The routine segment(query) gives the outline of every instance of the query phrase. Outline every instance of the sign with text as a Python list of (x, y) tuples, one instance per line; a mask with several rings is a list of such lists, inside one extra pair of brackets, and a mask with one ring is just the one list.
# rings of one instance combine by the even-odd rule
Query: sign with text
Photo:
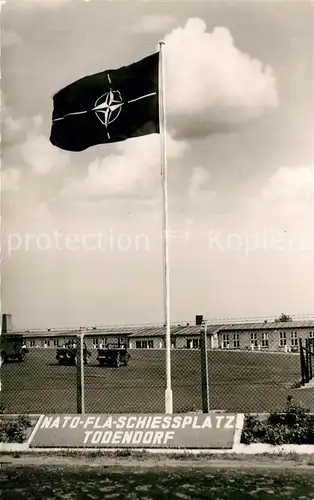
[(31, 448), (47, 447), (87, 448), (192, 448), (222, 449), (232, 448), (237, 421), (237, 414), (227, 414), (209, 413), (207, 414), (173, 414), (169, 415), (163, 414), (131, 414), (45, 415), (41, 417), (30, 443)]

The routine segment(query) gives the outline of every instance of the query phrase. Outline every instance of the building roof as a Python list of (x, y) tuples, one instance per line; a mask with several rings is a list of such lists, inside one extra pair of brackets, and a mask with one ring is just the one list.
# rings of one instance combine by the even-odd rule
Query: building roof
[[(17, 334), (25, 336), (23, 337), (36, 338), (45, 338), (70, 337), (76, 336), (82, 333), (83, 329), (49, 329), (47, 330), (26, 330), (12, 331), (6, 333), (8, 334), (15, 335)], [(84, 335), (90, 337), (119, 336), (126, 336), (130, 334), (133, 330), (124, 329), (102, 328), (97, 329), (88, 329), (84, 331)]]
[(165, 333), (165, 327), (161, 326), (156, 326), (158, 327), (146, 327), (148, 328), (143, 327), (133, 331), (134, 332), (130, 334), (130, 337), (146, 337), (144, 338), (151, 337), (162, 337)]
[(76, 336), (80, 333), (79, 329), (75, 330), (65, 329), (56, 329), (54, 330), (14, 330), (6, 332), (6, 335), (22, 335), (25, 337), (38, 337), (45, 338), (62, 337), (67, 336), (71, 337), (72, 336)]
[[(178, 325), (170, 327), (170, 332), (171, 336), (175, 337), (184, 336), (184, 337), (189, 336), (198, 336), (200, 333), (200, 325)], [(139, 329), (135, 332), (130, 335), (131, 338), (161, 337), (165, 336), (165, 327), (163, 326), (161, 327), (157, 327), (148, 329), (144, 328)], [(207, 329), (207, 333), (214, 333), (220, 329), (220, 325), (209, 325)]]
[(314, 328), (314, 320), (308, 320), (306, 321), (300, 321), (278, 322), (267, 322), (253, 323), (231, 324), (221, 325), (220, 330), (226, 332), (226, 331), (245, 330), (280, 330), (284, 329), (307, 328)]
[[(78, 336), (83, 330), (85, 335), (91, 337), (122, 336), (129, 336), (133, 338), (162, 337), (166, 334), (164, 325), (138, 325), (136, 326), (117, 326), (82, 328), (66, 328), (39, 330), (13, 330), (6, 333), (13, 335), (19, 334), (29, 338), (48, 338), (67, 337)], [(277, 330), (303, 328), (314, 328), (314, 320), (302, 321), (276, 322), (241, 323), (217, 324), (207, 324), (207, 333), (212, 334), (219, 332), (263, 330)], [(201, 327), (195, 324), (179, 325), (171, 325), (171, 336), (196, 336), (200, 334)]]

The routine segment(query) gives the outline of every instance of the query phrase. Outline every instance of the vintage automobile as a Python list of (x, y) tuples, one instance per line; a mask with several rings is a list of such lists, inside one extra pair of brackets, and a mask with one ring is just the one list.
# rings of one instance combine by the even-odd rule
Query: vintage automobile
[(22, 335), (9, 333), (2, 333), (0, 337), (0, 367), (4, 363), (9, 361), (13, 361), (23, 362), (25, 359), (27, 353), (29, 352), (24, 342)]
[[(57, 349), (56, 358), (60, 365), (76, 365), (78, 360), (78, 351), (77, 347), (75, 343), (67, 343), (62, 347)], [(88, 364), (91, 356), (91, 352), (87, 348), (86, 344), (84, 342), (84, 348), (83, 352), (84, 364)]]
[(109, 365), (110, 366), (120, 367), (122, 365), (127, 366), (130, 359), (130, 355), (127, 349), (126, 344), (106, 344), (105, 347), (99, 348), (97, 351), (97, 360), (101, 366)]

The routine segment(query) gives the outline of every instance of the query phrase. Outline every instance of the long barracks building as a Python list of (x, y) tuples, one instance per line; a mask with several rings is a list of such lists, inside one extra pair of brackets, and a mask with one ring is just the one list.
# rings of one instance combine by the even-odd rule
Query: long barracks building
[[(273, 321), (222, 324), (207, 324), (207, 344), (209, 349), (234, 350), (242, 350), (298, 352), (299, 348), (299, 339), (314, 338), (314, 320), (278, 322)], [(11, 315), (3, 315), (2, 324), (2, 332), (9, 335), (22, 334), (28, 348), (55, 348), (60, 347), (69, 341), (76, 342), (78, 336), (84, 332), (85, 343), (89, 349), (96, 349), (107, 343), (125, 342), (130, 349), (165, 349), (165, 326), (150, 325), (109, 327), (99, 327), (68, 329), (22, 330), (14, 330), (11, 325)], [(199, 349), (201, 328), (204, 323), (202, 316), (197, 316), (194, 323), (171, 325), (171, 344), (173, 349)]]

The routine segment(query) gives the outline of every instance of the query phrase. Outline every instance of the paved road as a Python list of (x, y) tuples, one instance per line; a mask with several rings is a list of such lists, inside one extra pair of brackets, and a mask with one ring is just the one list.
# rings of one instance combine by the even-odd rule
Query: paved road
[(207, 467), (199, 468), (196, 464), (190, 467), (166, 466), (145, 467), (145, 463), (137, 467), (128, 466), (120, 467), (102, 465), (97, 462), (93, 465), (84, 463), (73, 465), (61, 463), (57, 464), (28, 465), (2, 463), (0, 485), (2, 493), (2, 500), (51, 500), (72, 499), (89, 500), (108, 499), (169, 500), (173, 499), (194, 500), (208, 499), (217, 500), (244, 500), (251, 499), (264, 500), (273, 499), (314, 500), (314, 476), (313, 469), (300, 467), (288, 468), (261, 468), (257, 469), (233, 467)]

